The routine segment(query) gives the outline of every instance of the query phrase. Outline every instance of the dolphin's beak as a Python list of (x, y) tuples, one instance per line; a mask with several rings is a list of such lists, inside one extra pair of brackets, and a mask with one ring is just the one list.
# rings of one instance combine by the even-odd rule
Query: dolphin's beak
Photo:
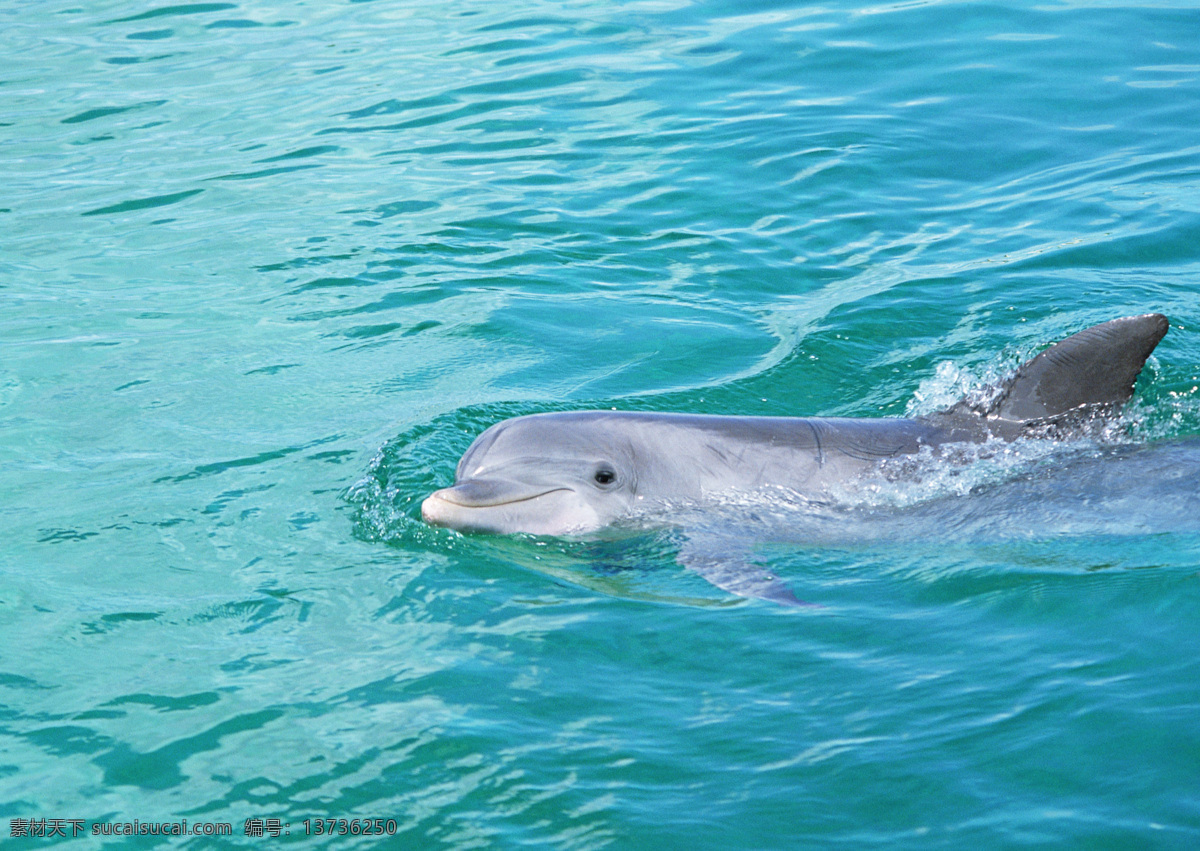
[(455, 504), (441, 496), (445, 491), (438, 491), (426, 498), (421, 504), (421, 517), (427, 524), (442, 526), (449, 526), (452, 515), (454, 511)]
[(421, 507), (422, 520), (433, 525), (456, 527), (463, 526), (464, 510), (493, 508), (531, 500), (567, 488), (538, 486), (503, 480), (468, 479), (453, 486), (436, 491), (424, 500)]

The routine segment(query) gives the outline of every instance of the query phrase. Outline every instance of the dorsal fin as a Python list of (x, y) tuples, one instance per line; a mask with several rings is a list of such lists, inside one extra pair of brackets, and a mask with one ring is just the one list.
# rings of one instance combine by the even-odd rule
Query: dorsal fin
[(1050, 419), (1078, 410), (1118, 410), (1132, 395), (1134, 384), (1146, 360), (1169, 329), (1168, 320), (1162, 314), (1153, 313), (1110, 320), (1077, 333), (1052, 346), (1021, 366), (986, 413), (987, 418), (1019, 423)]

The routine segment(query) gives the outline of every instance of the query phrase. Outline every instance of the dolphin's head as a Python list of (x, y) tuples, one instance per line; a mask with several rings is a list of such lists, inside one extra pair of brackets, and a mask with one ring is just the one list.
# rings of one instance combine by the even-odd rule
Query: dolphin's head
[(438, 490), (423, 501), (421, 512), (425, 522), (462, 531), (503, 534), (520, 532), (547, 535), (581, 534), (601, 529), (629, 513), (638, 495), (634, 446), (601, 414), (589, 412), (533, 415), (506, 420), (487, 429), (474, 442), (458, 463), (454, 486)]

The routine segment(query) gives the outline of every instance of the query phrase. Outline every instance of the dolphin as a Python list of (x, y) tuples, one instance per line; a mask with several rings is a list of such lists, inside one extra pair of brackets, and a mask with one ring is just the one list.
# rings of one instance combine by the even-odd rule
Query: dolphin
[[(1069, 436), (1090, 423), (1114, 417), (1131, 396), (1138, 374), (1170, 325), (1162, 314), (1154, 313), (1111, 320), (1065, 338), (1025, 363), (985, 403), (963, 399), (947, 409), (925, 417), (873, 419), (741, 416), (592, 410), (537, 414), (503, 420), (480, 433), (458, 463), (453, 486), (434, 491), (420, 506), (424, 522), (465, 532), (581, 537), (615, 525), (636, 524), (640, 519), (669, 517), (671, 506), (711, 504), (719, 510), (722, 498), (780, 488), (818, 501), (843, 485), (877, 472), (886, 461), (923, 452), (944, 453), (943, 447), (1002, 439)], [(701, 557), (688, 564), (716, 585), (741, 594), (787, 600), (789, 595), (770, 575), (741, 580), (718, 558)]]

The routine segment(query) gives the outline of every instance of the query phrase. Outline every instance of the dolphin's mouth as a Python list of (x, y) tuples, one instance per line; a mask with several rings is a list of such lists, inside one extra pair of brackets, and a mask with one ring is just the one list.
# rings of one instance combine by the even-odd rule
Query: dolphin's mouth
[(551, 494), (571, 490), (563, 487), (546, 487), (536, 488), (516, 486), (511, 482), (503, 482), (480, 480), (467, 480), (454, 486), (436, 491), (421, 503), (421, 516), (426, 523), (467, 531), (498, 533), (520, 530), (526, 524), (520, 523), (514, 525), (507, 515), (510, 508)]
[(436, 499), (466, 508), (484, 508), (500, 506), (529, 501), (557, 491), (570, 490), (563, 487), (523, 487), (507, 481), (475, 479), (461, 482), (451, 487), (437, 490), (428, 499)]

